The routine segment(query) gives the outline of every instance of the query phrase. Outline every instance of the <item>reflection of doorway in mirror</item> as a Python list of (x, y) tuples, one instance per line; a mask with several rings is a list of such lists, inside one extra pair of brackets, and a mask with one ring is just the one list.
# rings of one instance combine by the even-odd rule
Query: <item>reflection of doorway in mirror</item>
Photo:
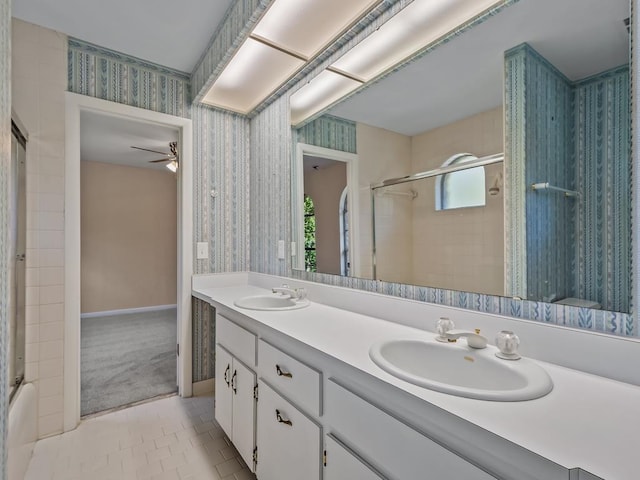
[(315, 254), (314, 270), (310, 270), (307, 260), (305, 263), (305, 270), (341, 275), (342, 265), (342, 248), (344, 234), (340, 229), (345, 227), (340, 215), (342, 195), (347, 185), (346, 163), (319, 157), (305, 155), (303, 160), (304, 170), (305, 218), (305, 259), (309, 254), (307, 236), (308, 224), (307, 207), (308, 199), (312, 199), (313, 205), (313, 215), (315, 226), (315, 241), (312, 247)]

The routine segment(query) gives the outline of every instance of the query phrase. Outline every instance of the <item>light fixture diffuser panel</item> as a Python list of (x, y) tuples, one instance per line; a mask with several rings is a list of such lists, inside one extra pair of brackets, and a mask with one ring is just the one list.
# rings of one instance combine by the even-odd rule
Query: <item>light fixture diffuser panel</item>
[(387, 22), (335, 62), (332, 67), (366, 81), (371, 80), (394, 66), (489, 8), (502, 2), (494, 0), (415, 0)]
[(356, 81), (330, 71), (325, 70), (316, 77), (309, 83), (294, 93), (290, 98), (291, 120), (292, 125), (296, 125), (318, 112), (322, 110), (349, 93), (361, 86), (361, 82)]
[(244, 114), (248, 113), (280, 86), (304, 64), (302, 60), (275, 49), (249, 38), (240, 48), (203, 98), (204, 103), (224, 108)]
[(372, 7), (382, 0), (275, 0), (272, 5), (254, 29), (252, 35), (262, 38), (284, 50), (292, 52), (307, 59), (312, 58), (348, 27), (354, 23)]

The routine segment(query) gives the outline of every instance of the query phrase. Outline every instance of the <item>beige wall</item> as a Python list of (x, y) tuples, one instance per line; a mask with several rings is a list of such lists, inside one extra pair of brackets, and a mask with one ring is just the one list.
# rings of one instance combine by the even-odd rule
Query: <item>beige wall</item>
[(305, 169), (304, 180), (305, 194), (311, 197), (314, 203), (316, 222), (316, 263), (318, 272), (335, 274), (340, 275), (341, 271), (340, 244), (340, 224), (339, 213), (341, 196), (347, 184), (346, 162), (335, 162), (330, 167), (317, 169)]
[(177, 252), (177, 183), (174, 175), (168, 172), (87, 161), (81, 161), (81, 312), (85, 313), (172, 304), (176, 304)]
[[(497, 196), (486, 195), (486, 206), (439, 211), (435, 210), (435, 178), (414, 183), (420, 194), (413, 202), (413, 283), (441, 288), (500, 295), (504, 294), (504, 221), (503, 188)], [(456, 153), (469, 152), (479, 157), (503, 152), (503, 111), (500, 107), (412, 137), (412, 173), (438, 168), (448, 158)], [(502, 163), (485, 167), (486, 192), (490, 188), (498, 174), (503, 171)]]
[[(376, 205), (377, 278), (382, 280), (451, 289), (502, 295), (504, 287), (504, 222), (503, 191), (494, 197), (487, 194), (485, 207), (435, 211), (435, 179), (429, 179), (378, 190)], [(360, 220), (362, 276), (371, 279), (371, 231), (369, 185), (386, 179), (438, 168), (448, 158), (456, 153), (469, 152), (479, 157), (503, 151), (503, 113), (500, 107), (412, 137), (402, 135), (359, 123), (357, 127), (358, 152), (360, 165), (361, 211)], [(503, 168), (502, 163), (485, 168), (485, 181), (487, 191)], [(407, 193), (417, 192), (417, 198), (392, 193)]]
[[(370, 185), (386, 179), (410, 174), (411, 144), (410, 137), (369, 125), (357, 123), (357, 145), (359, 169), (360, 246), (359, 250), (360, 272), (357, 276), (372, 279), (372, 238)], [(411, 271), (411, 210), (407, 208), (405, 197), (376, 197), (376, 241), (378, 256), (383, 258), (393, 255), (394, 261), (378, 263), (377, 277), (388, 281), (405, 283)]]
[(26, 128), (29, 138), (27, 149), (27, 179), (26, 330), (25, 379), (36, 386), (38, 393), (38, 432), (40, 438), (61, 432), (63, 424), (63, 346), (64, 324), (64, 170), (65, 153), (64, 94), (67, 87), (67, 37), (57, 32), (14, 19), (12, 23), (12, 107)]

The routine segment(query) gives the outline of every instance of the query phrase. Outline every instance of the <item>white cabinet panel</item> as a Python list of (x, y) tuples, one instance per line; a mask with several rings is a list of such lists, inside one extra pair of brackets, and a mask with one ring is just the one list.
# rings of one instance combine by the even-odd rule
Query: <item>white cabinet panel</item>
[(396, 480), (430, 480), (453, 479), (476, 480), (496, 480), (492, 476), (403, 423), (332, 381), (328, 380), (325, 395), (325, 412), (333, 430), (350, 444), (357, 446), (358, 452), (380, 472)]
[(260, 480), (319, 480), (321, 471), (321, 434), (320, 427), (298, 410), (260, 379), (259, 386), (257, 441), (258, 447), (258, 456), (257, 475)]
[(215, 375), (215, 418), (230, 439), (232, 436), (232, 397), (231, 393), (232, 357), (227, 351), (216, 344), (215, 351), (216, 356)]
[(233, 391), (233, 411), (232, 440), (236, 448), (245, 462), (253, 472), (255, 470), (253, 459), (253, 453), (255, 445), (255, 434), (256, 404), (254, 396), (254, 390), (256, 383), (256, 376), (254, 372), (249, 369), (236, 359), (234, 359), (231, 387)]
[(321, 373), (297, 360), (280, 350), (259, 339), (258, 346), (258, 365), (261, 376), (290, 399), (311, 414), (320, 415), (320, 395)]
[(241, 360), (247, 366), (255, 367), (256, 359), (256, 335), (248, 331), (227, 319), (221, 315), (216, 314), (216, 342), (223, 346), (237, 358)]
[(376, 473), (368, 466), (344, 447), (329, 434), (325, 438), (326, 463), (324, 471), (324, 480), (385, 480), (381, 476)]

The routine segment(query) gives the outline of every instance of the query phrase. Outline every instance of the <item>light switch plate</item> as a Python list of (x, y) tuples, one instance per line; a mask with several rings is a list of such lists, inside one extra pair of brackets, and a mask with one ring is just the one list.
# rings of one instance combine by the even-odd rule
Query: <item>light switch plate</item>
[(208, 242), (197, 242), (197, 249), (196, 247), (197, 252), (196, 253), (197, 259), (207, 259), (209, 258), (208, 251)]

